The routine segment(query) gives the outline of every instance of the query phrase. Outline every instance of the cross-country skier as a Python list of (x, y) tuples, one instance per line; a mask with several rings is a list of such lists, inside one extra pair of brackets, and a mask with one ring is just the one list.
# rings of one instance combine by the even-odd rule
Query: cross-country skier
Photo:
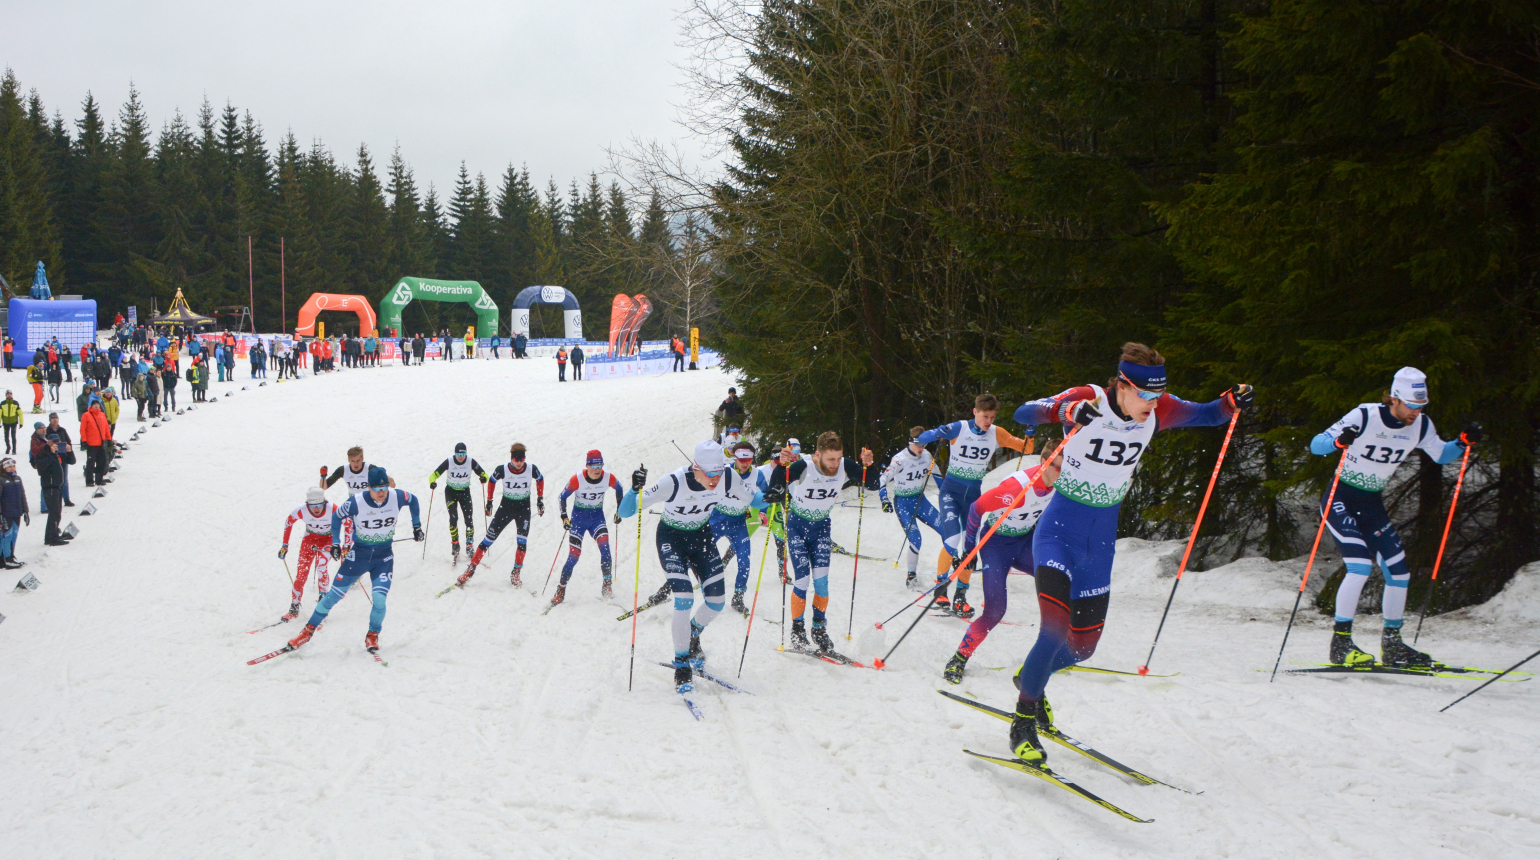
[(1459, 458), (1467, 446), (1481, 441), (1481, 425), (1469, 423), (1457, 439), (1445, 442), (1437, 435), (1432, 421), (1423, 411), (1429, 400), (1425, 374), (1416, 368), (1404, 367), (1396, 372), (1390, 391), (1381, 402), (1360, 404), (1311, 441), (1311, 453), (1324, 456), (1340, 449), (1343, 462), (1331, 509), (1325, 521), (1340, 549), (1347, 571), (1336, 593), (1335, 628), (1329, 652), (1332, 664), (1373, 665), (1373, 658), (1353, 644), (1352, 627), (1360, 594), (1377, 558), (1383, 575), (1381, 660), (1385, 665), (1422, 667), (1434, 665), (1429, 655), (1407, 646), (1400, 637), (1410, 576), (1401, 540), (1384, 507), (1381, 493), (1400, 464), (1417, 448), (1441, 465)]
[(729, 462), (739, 480), (734, 482), (734, 492), (727, 494), (712, 512), (709, 521), (714, 540), (728, 539), (731, 552), (737, 558), (737, 572), (731, 604), (734, 610), (746, 616), (749, 611), (744, 600), (751, 564), (751, 543), (746, 519), (750, 508), (763, 509), (762, 496), (756, 490), (753, 461), (755, 451), (752, 444), (746, 441), (739, 441), (731, 450), (732, 458)]
[[(347, 450), (347, 463), (336, 468), (329, 475), (325, 466), (320, 467), (320, 488), (327, 489), (341, 479), (347, 487), (349, 497), (355, 495), (368, 489), (369, 474), (373, 466), (364, 460), (363, 449), (357, 445)], [(396, 487), (393, 477), (390, 481), (390, 487)]]
[[(950, 573), (952, 558), (959, 554), (963, 524), (966, 519), (969, 505), (979, 497), (981, 481), (988, 471), (991, 458), (1002, 447), (1031, 454), (1032, 445), (1029, 439), (1016, 438), (995, 424), (999, 401), (992, 393), (976, 396), (972, 419), (951, 422), (921, 433), (917, 440), (922, 447), (939, 440), (949, 441), (950, 447), (946, 473), (939, 489), (938, 506), (940, 512), (944, 547), (938, 560), (936, 579), (938, 586)], [(965, 569), (956, 579), (954, 595), (950, 602), (943, 592), (935, 603), (963, 618), (970, 618), (974, 612), (965, 599), (971, 572)]]
[(728, 425), (721, 434), (719, 441), (725, 452), (731, 452), (742, 439), (741, 427), (738, 424), (734, 423)]
[(900, 559), (906, 571), (906, 585), (911, 588), (917, 587), (918, 579), (917, 571), (922, 539), (919, 524), (923, 523), (939, 534), (943, 534), (939, 512), (923, 493), (933, 466), (932, 454), (917, 440), (925, 428), (917, 426), (911, 428), (910, 443), (894, 455), (888, 466), (882, 473), (879, 494), (883, 510), (895, 513), (905, 532), (905, 540)]
[(1015, 421), (1028, 427), (1051, 422), (1079, 426), (1063, 449), (1063, 468), (1054, 493), (1035, 528), (1032, 547), (1041, 620), (1037, 639), (1019, 673), (1019, 699), (1010, 730), (1010, 746), (1016, 757), (1039, 767), (1047, 760), (1037, 734), (1037, 725), (1052, 726), (1052, 713), (1043, 691), (1051, 673), (1089, 658), (1095, 651), (1107, 613), (1120, 505), (1132, 483), (1135, 468), (1157, 430), (1225, 424), (1236, 410), (1248, 408), (1253, 399), (1250, 385), (1238, 384), (1218, 399), (1201, 405), (1167, 394), (1164, 360), (1153, 348), (1131, 342), (1123, 346), (1117, 372), (1105, 387), (1082, 384), (1053, 396), (1024, 404), (1015, 411)]
[(813, 456), (800, 458), (788, 448), (783, 450), (780, 465), (774, 470), (765, 501), (775, 503), (784, 500), (786, 504), (786, 531), (790, 561), (795, 575), (791, 605), (793, 647), (809, 651), (809, 641), (803, 618), (808, 602), (808, 588), (813, 588), (811, 637), (820, 653), (833, 652), (833, 646), (826, 629), (826, 613), (829, 599), (828, 578), (831, 547), (830, 514), (846, 482), (862, 484), (864, 472), (866, 490), (878, 490), (880, 471), (874, 468), (872, 451), (863, 447), (859, 460), (843, 456), (843, 445), (836, 432), (827, 431), (818, 436)]
[(303, 523), (305, 530), (297, 560), (298, 574), (292, 584), (290, 610), (282, 617), (287, 620), (297, 617), (305, 585), (313, 563), (316, 571), (318, 596), (324, 598), (330, 587), (328, 552), (332, 543), (331, 519), (336, 506), (328, 501), (320, 488), (312, 487), (307, 491), (305, 503), (295, 509), (287, 518), (284, 529), (282, 545), (278, 553), (280, 559), (285, 559), (289, 548), (291, 529), (297, 523)]
[[(334, 606), (360, 577), (368, 575), (372, 585), (371, 591), (372, 609), (364, 647), (372, 654), (378, 651), (378, 637), (386, 612), (386, 600), (392, 579), (394, 559), (392, 545), (398, 519), (403, 508), (409, 509), (413, 528), (413, 539), (420, 542), (426, 538), (420, 524), (419, 504), (416, 497), (406, 491), (392, 488), (385, 470), (377, 466), (369, 468), (368, 490), (352, 496), (334, 510), (331, 520), (331, 558), (340, 561), (346, 552), (346, 560), (341, 564), (332, 587), (320, 600), (304, 628), (288, 644), (295, 649), (307, 643)], [(351, 537), (351, 546), (345, 546), (345, 537)]]
[(453, 561), (457, 563), (460, 552), (460, 544), (458, 528), (458, 513), (463, 510), (466, 526), (465, 542), (467, 549), (474, 543), (474, 508), (470, 482), (473, 475), (484, 485), (488, 483), (489, 476), (475, 460), (469, 457), (466, 444), (462, 442), (456, 444), (453, 455), (442, 462), (429, 477), (430, 490), (436, 488), (436, 482), (441, 475), (445, 477), (446, 483), (445, 499), (448, 512)]
[[(534, 464), (526, 462), (527, 450), (523, 443), (514, 443), (510, 448), (510, 461), (493, 469), (486, 491), (485, 513), (492, 517), (485, 536), (473, 555), (467, 568), (456, 581), (462, 586), (472, 577), (487, 551), (495, 542), (503, 529), (512, 521), (517, 527), (517, 546), (515, 564), (510, 575), (511, 585), (521, 587), (520, 575), (525, 556), (530, 525), (530, 498), (535, 495), (538, 515), (543, 516), (545, 508), (543, 475)], [(501, 489), (501, 499), (496, 514), (492, 515), (493, 497)]]
[(1042, 464), (1014, 473), (970, 505), (962, 555), (972, 551), (986, 525), (985, 514), (998, 511), (1004, 519), (978, 554), (984, 590), (984, 610), (972, 622), (955, 653), (943, 671), (943, 678), (954, 685), (962, 681), (967, 660), (1006, 614), (1008, 602), (1007, 578), (1012, 568), (1031, 575), (1036, 572), (1032, 551), (1032, 532), (1052, 496), (1062, 463), (1062, 455), (1050, 464)]
[[(562, 569), (561, 579), (551, 602), (553, 605), (562, 603), (565, 596), (565, 588), (581, 555), (584, 535), (592, 533), (599, 550), (602, 575), (601, 596), (607, 600), (613, 597), (610, 543), (604, 512), (604, 498), (607, 492), (613, 491), (618, 506), (623, 497), (623, 489), (617, 478), (606, 470), (601, 452), (595, 449), (587, 452), (585, 469), (572, 476), (559, 496), (560, 513), (569, 544), (569, 556)], [(569, 519), (566, 504), (569, 496), (573, 496), (573, 509)], [(617, 514), (615, 522), (621, 521)]]
[[(644, 467), (633, 473), (631, 487), (622, 500), (618, 513), (620, 517), (640, 516), (640, 511), (658, 503), (664, 505), (655, 538), (659, 558), (675, 597), (672, 630), (676, 690), (689, 692), (694, 668), (703, 665), (705, 658), (699, 639), (705, 629), (724, 607), (725, 569), (713, 542), (708, 520), (713, 509), (742, 479), (728, 469), (719, 443), (713, 439), (696, 444), (690, 466), (681, 467), (647, 487)], [(701, 586), (703, 605), (692, 612), (694, 602), (691, 573)]]

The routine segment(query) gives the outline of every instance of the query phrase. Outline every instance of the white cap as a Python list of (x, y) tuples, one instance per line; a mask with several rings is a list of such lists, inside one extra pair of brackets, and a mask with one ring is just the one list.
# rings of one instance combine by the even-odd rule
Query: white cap
[(702, 441), (695, 446), (693, 459), (694, 465), (699, 467), (705, 471), (720, 471), (726, 468), (726, 461), (721, 443), (713, 441)]
[(1425, 373), (1413, 367), (1404, 367), (1397, 371), (1394, 377), (1391, 389), (1391, 396), (1411, 406), (1424, 406), (1428, 401), (1428, 393)]
[(323, 490), (318, 487), (312, 487), (307, 490), (306, 499), (307, 505), (316, 506), (322, 505), (327, 501)]

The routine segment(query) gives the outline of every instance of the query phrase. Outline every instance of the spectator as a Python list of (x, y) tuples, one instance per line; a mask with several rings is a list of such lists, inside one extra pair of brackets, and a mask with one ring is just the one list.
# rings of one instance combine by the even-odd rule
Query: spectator
[(141, 362), (145, 367), (145, 372), (140, 376), (144, 382), (149, 416), (153, 419), (161, 414), (162, 378), (158, 370)]
[(46, 375), (41, 363), (35, 363), (27, 368), (27, 381), (32, 386), (34, 393), (34, 404), (32, 412), (39, 415), (42, 411), (41, 406), (44, 396), (43, 384), (46, 380)]
[(515, 335), (513, 342), (513, 346), (515, 358), (527, 358), (527, 346), (528, 340), (527, 335), (521, 332)]
[(77, 420), (83, 417), (95, 395), (94, 390), (94, 385), (88, 382), (82, 385), (80, 393), (77, 396), (75, 402), (77, 413)]
[(10, 336), (5, 336), (3, 342), (4, 365), (7, 372), (12, 372), (13, 368), (14, 351), (15, 345), (14, 341)]
[(62, 366), (65, 377), (65, 381), (73, 382), (73, 371), (72, 366), (74, 357), (69, 347), (65, 344), (60, 346), (59, 353), (59, 362)]
[(413, 349), (415, 358), (420, 365), (424, 362), (426, 353), (426, 340), (419, 331), (413, 342)]
[(115, 429), (120, 413), (121, 404), (115, 393), (109, 386), (100, 390), (99, 396), (102, 410), (107, 420), (115, 439)]
[(729, 387), (727, 396), (717, 409), (715, 415), (718, 430), (727, 426), (742, 426), (745, 417), (745, 413), (741, 402), (738, 398), (735, 387)]
[(234, 370), (236, 359), (236, 350), (234, 342), (233, 335), (229, 335), (230, 341), (224, 348), (223, 367), (223, 380), (229, 382), (234, 382)]
[(45, 437), (57, 435), (62, 443), (61, 453), (67, 451), (70, 455), (64, 467), (65, 481), (61, 488), (65, 508), (74, 506), (70, 496), (69, 488), (67, 479), (68, 465), (75, 463), (73, 440), (67, 430), (60, 422), (59, 414), (52, 411), (49, 415), (49, 423), (45, 430)]
[[(490, 346), (494, 360), (499, 358), (500, 337), (495, 333), (490, 340)], [(9, 367), (9, 351), (7, 351), (7, 367)]]
[(50, 401), (55, 404), (60, 403), (59, 399), (60, 387), (63, 381), (63, 375), (58, 362), (54, 362), (49, 367), (47, 374), (49, 389)]
[(11, 391), (7, 389), (4, 401), (0, 401), (0, 423), (3, 427), (6, 449), (5, 454), (16, 454), (18, 428), (22, 420), (22, 406), (15, 400)]
[(161, 377), (163, 408), (176, 409), (175, 389), (178, 383), (178, 373), (174, 365), (168, 362), (161, 370)]
[(189, 383), (189, 389), (194, 403), (201, 402), (202, 380), (206, 378), (207, 370), (199, 359), (194, 359), (191, 363), (185, 377)]
[(671, 349), (674, 355), (674, 360), (671, 371), (684, 372), (685, 344), (677, 335), (671, 335)]
[(559, 347), (555, 357), (558, 364), (559, 374), (559, 381), (566, 381), (565, 375), (568, 358), (568, 354), (565, 347)]
[(145, 419), (145, 409), (148, 396), (148, 388), (145, 375), (136, 375), (130, 386), (130, 393), (137, 405), (137, 420), (142, 423)]
[(44, 450), (34, 459), (34, 465), (39, 473), (43, 496), (43, 505), (48, 514), (45, 529), (45, 546), (64, 546), (70, 540), (61, 535), (58, 527), (62, 514), (62, 507), (70, 504), (66, 498), (61, 505), (62, 491), (67, 488), (67, 466), (76, 462), (72, 447), (56, 433), (49, 433), (46, 438)]
[(574, 380), (581, 380), (583, 366), (585, 359), (584, 353), (579, 345), (574, 345), (571, 354), (571, 359), (574, 375)]
[(24, 565), (15, 558), (14, 551), (21, 524), (30, 525), (29, 505), (21, 477), (17, 474), (15, 458), (6, 457), (0, 460), (0, 528), (4, 529), (0, 536), (0, 568), (17, 569)]
[(464, 338), (464, 348), (465, 346), (464, 358), (469, 359), (473, 357), (474, 351), (474, 338), (471, 330), (467, 329)]
[(99, 401), (93, 401), (81, 420), (80, 431), (81, 441), (86, 451), (86, 463), (84, 473), (86, 487), (90, 487), (106, 483), (106, 447), (112, 443), (112, 438), (110, 425)]

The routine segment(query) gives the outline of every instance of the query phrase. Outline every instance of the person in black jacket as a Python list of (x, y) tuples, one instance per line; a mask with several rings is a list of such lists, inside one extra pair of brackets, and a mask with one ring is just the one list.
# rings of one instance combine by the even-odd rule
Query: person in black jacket
[(16, 472), (16, 460), (10, 456), (0, 460), (0, 568), (15, 569), (24, 566), (14, 557), (14, 549), (22, 523), (30, 524), (29, 506), (22, 479)]
[(574, 345), (570, 355), (575, 380), (581, 380), (583, 367), (585, 356), (580, 346)]
[(69, 538), (63, 537), (58, 527), (62, 514), (63, 505), (61, 491), (65, 481), (65, 466), (77, 462), (70, 445), (62, 442), (58, 433), (48, 433), (46, 446), (34, 460), (34, 466), (39, 473), (48, 517), (45, 527), (45, 544), (51, 546), (61, 546), (69, 543)]

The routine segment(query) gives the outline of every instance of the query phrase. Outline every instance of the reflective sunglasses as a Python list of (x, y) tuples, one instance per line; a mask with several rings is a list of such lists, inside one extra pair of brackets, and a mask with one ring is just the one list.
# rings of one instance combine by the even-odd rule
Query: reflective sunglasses
[(696, 464), (696, 468), (699, 468), (706, 477), (719, 477), (724, 474), (726, 466), (713, 470)]
[(1164, 392), (1149, 391), (1141, 388), (1128, 379), (1128, 377), (1120, 372), (1119, 377), (1132, 388), (1140, 399), (1149, 402), (1158, 400)]

